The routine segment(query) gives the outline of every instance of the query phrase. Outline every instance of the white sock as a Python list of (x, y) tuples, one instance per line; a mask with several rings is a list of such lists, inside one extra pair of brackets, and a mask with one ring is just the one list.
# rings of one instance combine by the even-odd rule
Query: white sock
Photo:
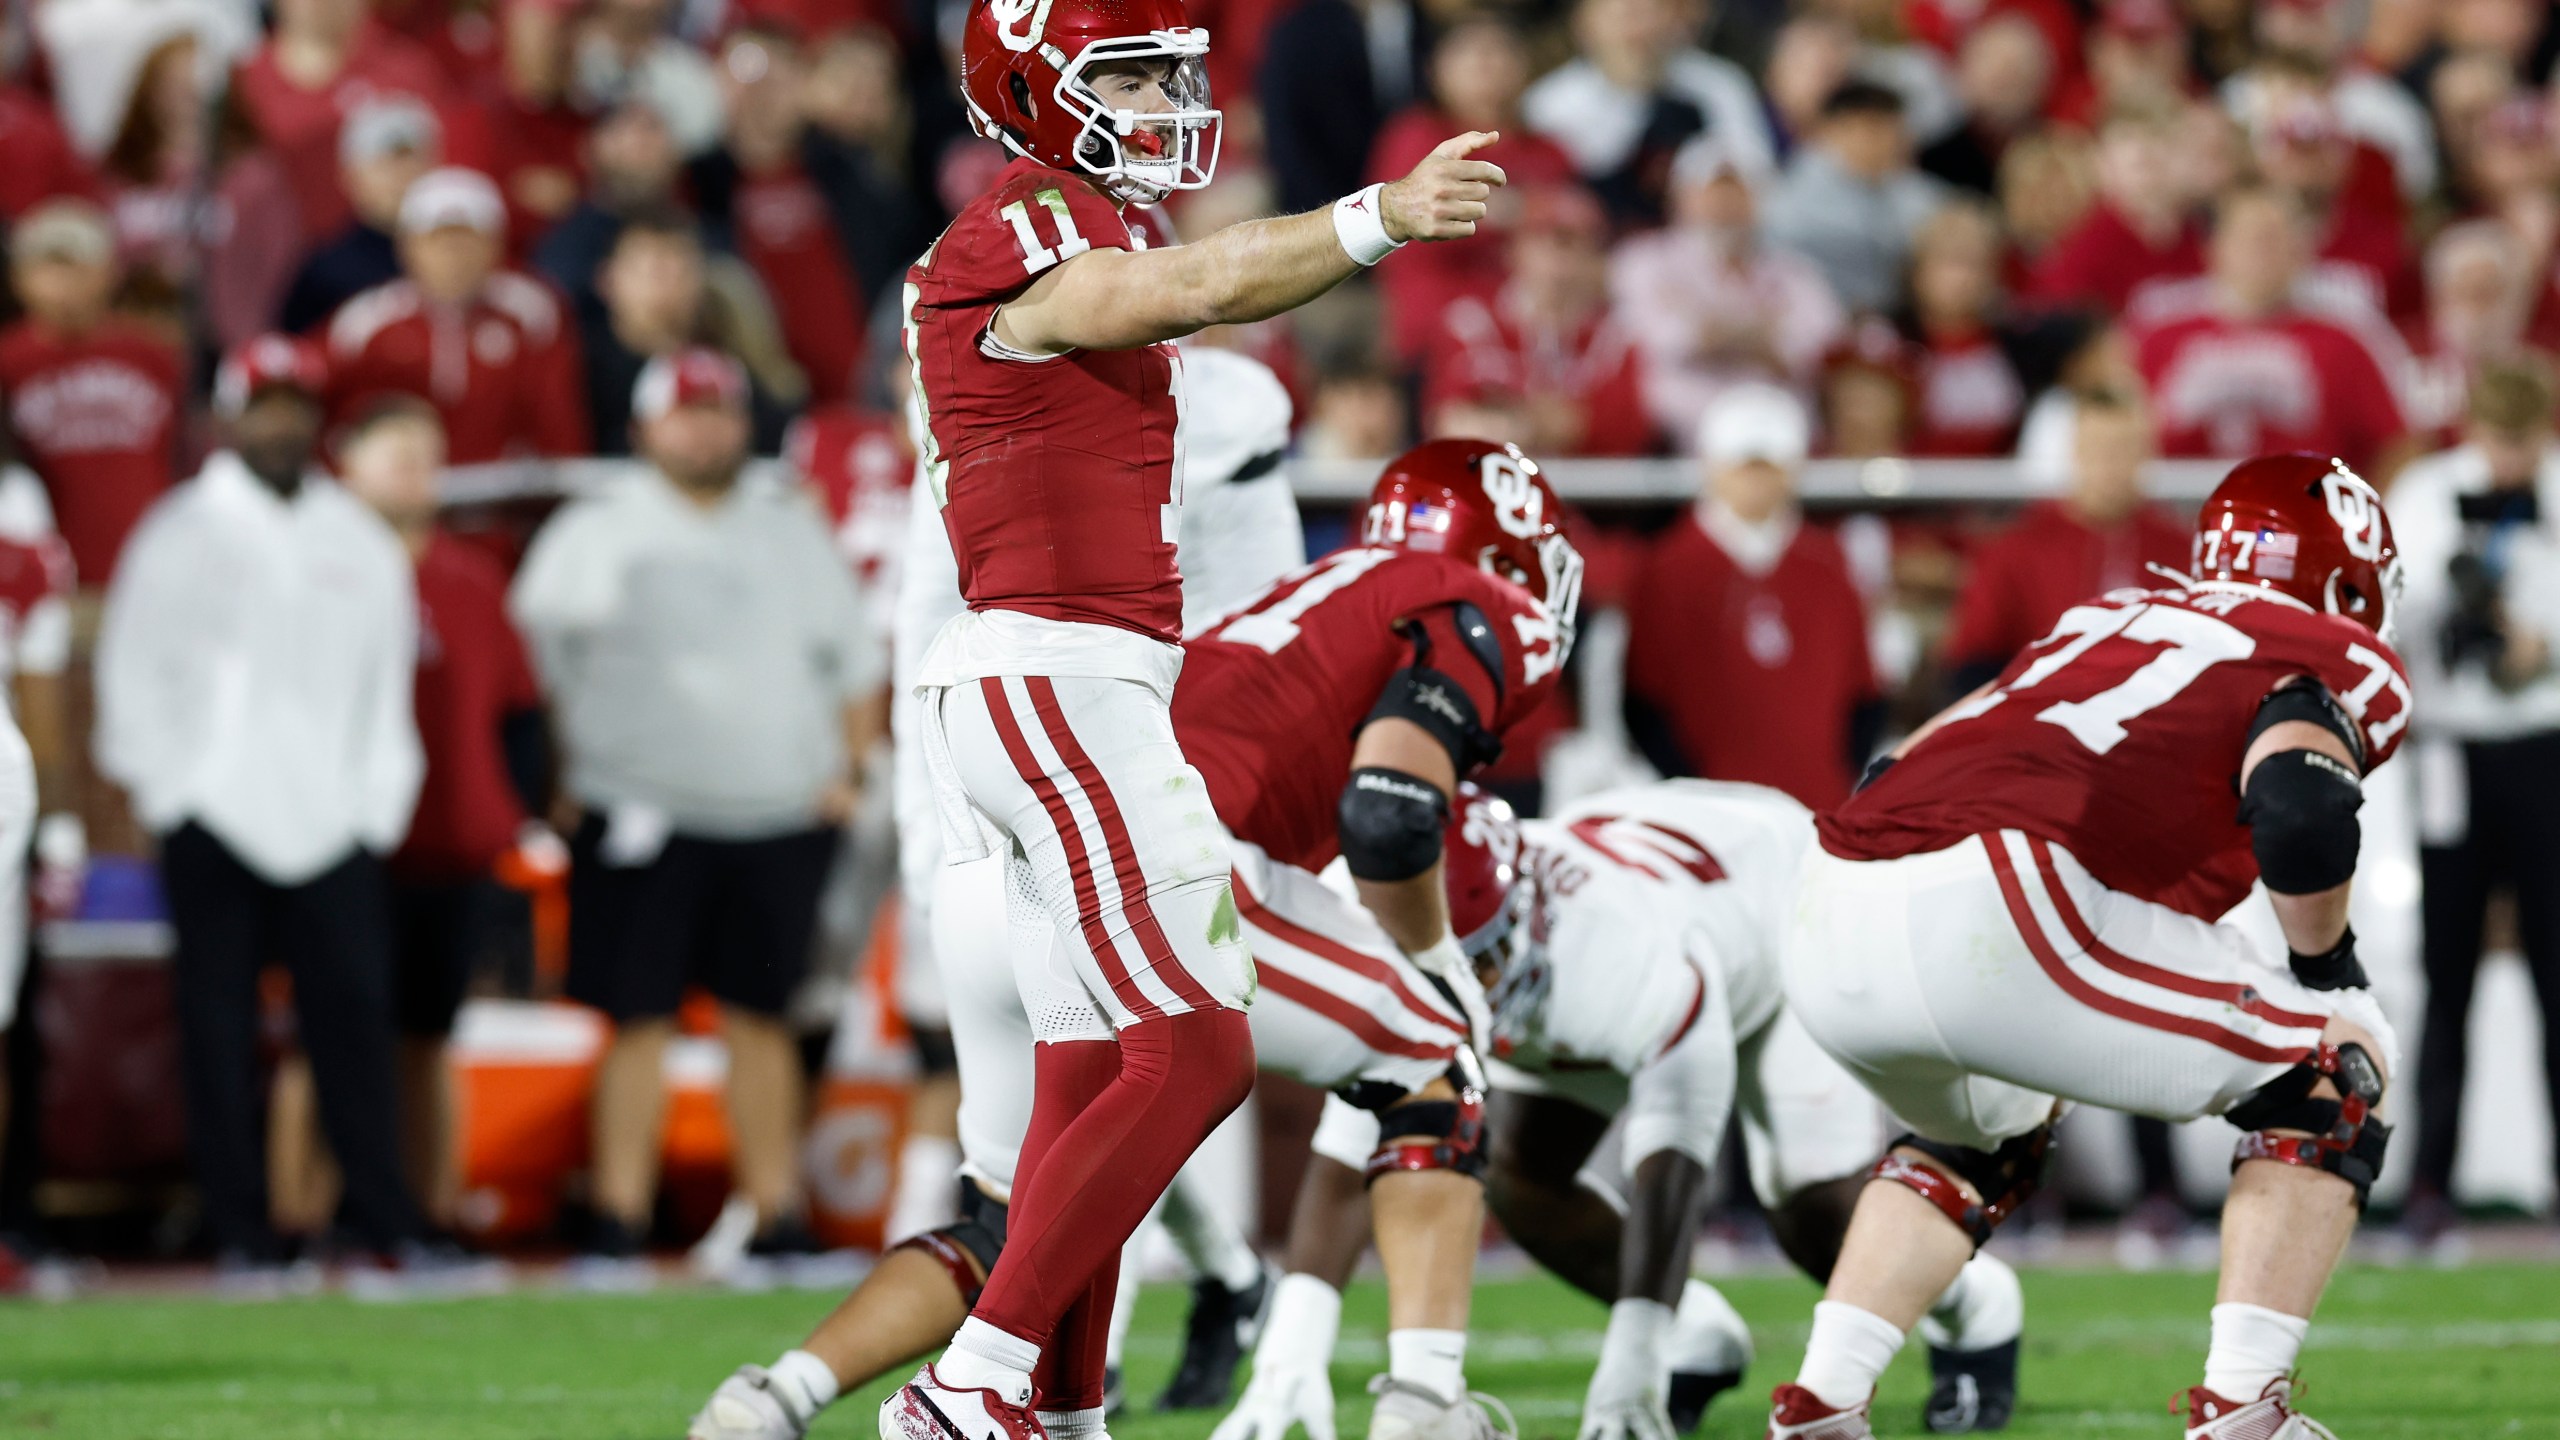
[(897, 1177), (884, 1230), (885, 1238), (891, 1244), (957, 1220), (957, 1174), (962, 1156), (957, 1142), (949, 1137), (919, 1134), (906, 1137), (899, 1150)]
[(2204, 1387), (2225, 1398), (2243, 1403), (2257, 1399), (2271, 1382), (2292, 1372), (2308, 1329), (2309, 1320), (2252, 1304), (2222, 1303), (2211, 1308), (2211, 1342), (2204, 1374)]
[(1338, 1336), (1342, 1298), (1335, 1288), (1308, 1274), (1285, 1274), (1277, 1283), (1254, 1354), (1255, 1369), (1320, 1369), (1328, 1365)]
[(1039, 1363), (1039, 1346), (971, 1316), (966, 1320), (934, 1367), (939, 1382), (954, 1389), (984, 1388), (993, 1391), (1014, 1405), (1028, 1405), (1032, 1391), (1031, 1373)]
[(1248, 1289), (1261, 1272), (1261, 1261), (1245, 1237), (1196, 1196), (1187, 1171), (1180, 1174), (1165, 1196), (1160, 1219), (1193, 1271), (1237, 1293)]
[(1101, 1406), (1088, 1409), (1069, 1411), (1040, 1410), (1035, 1412), (1035, 1416), (1053, 1440), (1089, 1440), (1106, 1435), (1105, 1411)]
[(836, 1377), (825, 1363), (806, 1350), (794, 1349), (786, 1352), (768, 1368), (775, 1387), (798, 1419), (806, 1423), (838, 1398), (839, 1385)]
[(1826, 1300), (1817, 1304), (1807, 1350), (1796, 1383), (1836, 1410), (1865, 1403), (1905, 1340), (1903, 1332), (1884, 1318), (1854, 1305)]
[(1396, 1379), (1425, 1389), (1452, 1403), (1466, 1393), (1463, 1368), (1466, 1343), (1465, 1331), (1432, 1329), (1408, 1329), (1389, 1332), (1389, 1374)]
[(1747, 1369), (1755, 1353), (1747, 1324), (1713, 1285), (1693, 1277), (1684, 1285), (1668, 1347), (1671, 1370), (1699, 1374), (1736, 1374)]
[(1956, 1351), (1979, 1351), (2017, 1339), (2023, 1326), (2023, 1293), (2014, 1271), (1987, 1253), (1977, 1253), (1918, 1324), (1917, 1333), (1931, 1347)]

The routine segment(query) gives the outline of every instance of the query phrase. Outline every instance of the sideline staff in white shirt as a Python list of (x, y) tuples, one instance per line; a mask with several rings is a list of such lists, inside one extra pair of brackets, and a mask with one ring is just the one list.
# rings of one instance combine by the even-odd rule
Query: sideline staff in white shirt
[(2461, 1125), (2467, 1026), (2489, 899), (2500, 888), (2515, 894), (2518, 932), (2542, 1011), (2548, 1095), (2560, 1113), (2560, 803), (2560, 561), (2560, 443), (2553, 430), (2555, 383), (2546, 364), (2518, 362), (2485, 366), (2474, 382), (2464, 444), (2406, 467), (2389, 497), (2407, 585), (2395, 615), (2399, 644), (2419, 698), (2410, 731), (2420, 791), (2423, 953), (2428, 999), (2416, 1060), (2417, 1158), (2408, 1213), (2412, 1231), (2428, 1239), (2452, 1221), (2448, 1195)]
[(213, 399), (229, 445), (149, 511), (127, 548), (108, 595), (97, 653), (99, 767), (129, 791), (138, 818), (162, 840), (161, 869), (178, 943), (174, 971), (192, 1151), (214, 1240), (227, 1264), (255, 1269), (281, 1258), (268, 1218), (257, 1063), (259, 970), (278, 959), (292, 971), (301, 1040), (313, 1067), (323, 1129), (344, 1173), (347, 1214), (363, 1242), (383, 1254), (408, 1250), (422, 1226), (397, 1158), (389, 919), (379, 858), (402, 837), (424, 769), (410, 705), (416, 622), (407, 558), (384, 522), (314, 470), (326, 362), (305, 342), (271, 334), (247, 342), (223, 362)]

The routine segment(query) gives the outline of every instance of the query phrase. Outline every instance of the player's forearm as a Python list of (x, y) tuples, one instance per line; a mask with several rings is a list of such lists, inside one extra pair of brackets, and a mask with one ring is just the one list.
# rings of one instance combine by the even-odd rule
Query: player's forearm
[(1645, 1158), (1638, 1166), (1621, 1240), (1618, 1299), (1652, 1299), (1675, 1307), (1680, 1299), (1697, 1233), (1707, 1176), (1704, 1167), (1682, 1152), (1666, 1150)]
[(1450, 933), (1441, 868), (1437, 863), (1424, 874), (1400, 881), (1355, 880), (1360, 900), (1400, 948), (1410, 955), (1426, 950)]
[(2288, 946), (2299, 955), (2320, 955), (2337, 946), (2348, 925), (2351, 882), (2312, 894), (2292, 895), (2270, 892), (2269, 896)]

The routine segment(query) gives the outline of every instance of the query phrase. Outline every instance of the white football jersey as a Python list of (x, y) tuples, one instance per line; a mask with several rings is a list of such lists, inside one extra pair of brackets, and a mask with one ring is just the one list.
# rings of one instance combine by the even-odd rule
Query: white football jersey
[(1814, 835), (1811, 811), (1780, 792), (1751, 784), (1676, 780), (1609, 791), (1582, 800), (1549, 819), (1523, 823), (1524, 865), (1539, 881), (1528, 947), (1493, 993), (1495, 1056), (1528, 1072), (1607, 1068), (1631, 1077), (1686, 1035), (1719, 990), (1735, 1038), (1756, 1034), (1775, 1018), (1783, 1001), (1778, 954), (1802, 858)]

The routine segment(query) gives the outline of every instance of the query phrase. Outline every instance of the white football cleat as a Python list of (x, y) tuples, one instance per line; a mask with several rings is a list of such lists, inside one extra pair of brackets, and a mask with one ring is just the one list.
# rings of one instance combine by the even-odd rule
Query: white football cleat
[(1516, 1422), (1501, 1401), (1480, 1392), (1468, 1392), (1453, 1400), (1443, 1400), (1437, 1393), (1385, 1374), (1373, 1378), (1369, 1391), (1377, 1397), (1368, 1432), (1368, 1440), (1520, 1440)]
[(1026, 1403), (1016, 1403), (990, 1389), (945, 1387), (929, 1363), (881, 1405), (879, 1427), (881, 1440), (1048, 1440), (1047, 1432)]
[(766, 1367), (746, 1364), (725, 1379), (687, 1427), (686, 1440), (802, 1440), (813, 1416), (800, 1414)]
[(2200, 1386), (2189, 1389), (2184, 1395), (2185, 1440), (2337, 1440), (2332, 1430), (2292, 1409), (2294, 1384), (2290, 1377), (2280, 1377), (2270, 1382), (2255, 1400), (2236, 1401)]
[(1805, 1388), (1791, 1383), (1778, 1387), (1772, 1396), (1773, 1408), (1767, 1440), (1872, 1440), (1873, 1433), (1868, 1420), (1869, 1400), (1847, 1408), (1832, 1407)]

